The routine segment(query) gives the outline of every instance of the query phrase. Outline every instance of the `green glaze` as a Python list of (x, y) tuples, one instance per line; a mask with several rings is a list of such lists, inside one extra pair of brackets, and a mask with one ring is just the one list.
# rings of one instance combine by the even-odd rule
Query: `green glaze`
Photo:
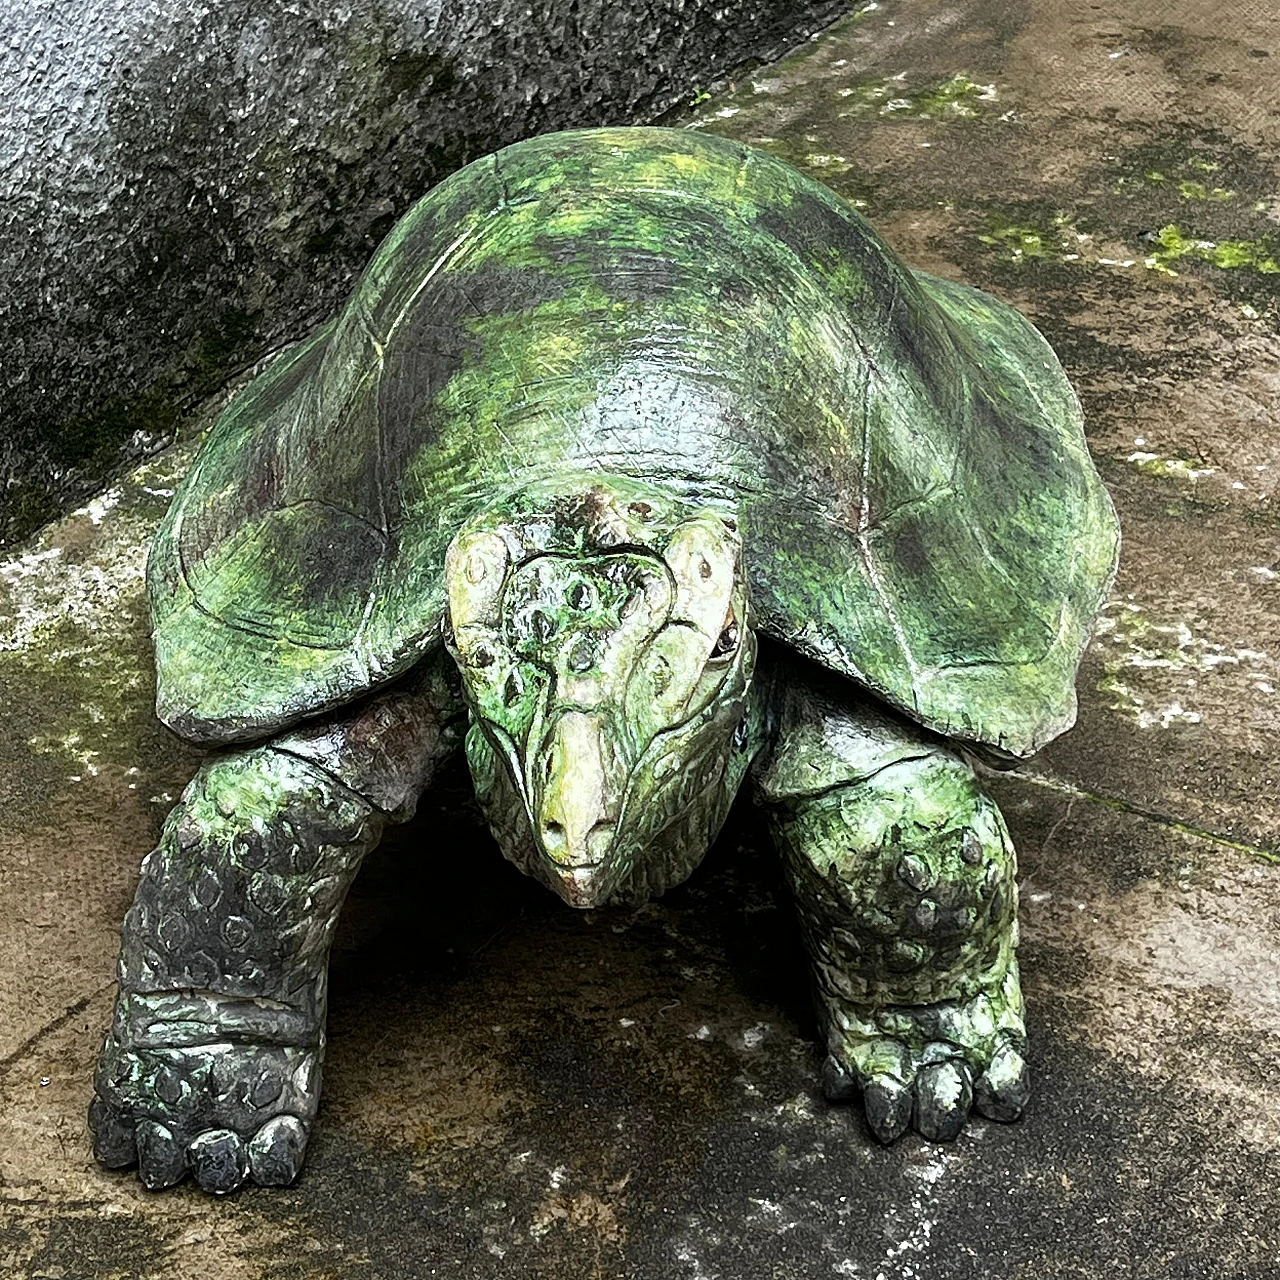
[(760, 700), (747, 712), (758, 652), (737, 527), (711, 509), (691, 510), (652, 486), (583, 476), (575, 484), (525, 489), (464, 525), (445, 560), (450, 622), (447, 645), (459, 669), (472, 724), (465, 744), (477, 795), (497, 841), (511, 860), (577, 906), (643, 901), (688, 877), (714, 839), (743, 780), (762, 715)]
[(184, 735), (208, 742), (256, 738), (344, 702), (405, 671), (440, 642), (446, 547), (465, 522), (518, 487), (586, 471), (635, 480), (738, 519), (759, 630), (866, 686), (917, 721), (944, 734), (1027, 755), (1073, 722), (1075, 666), (1116, 561), (1116, 520), (1086, 452), (1077, 403), (1049, 347), (1018, 313), (978, 291), (911, 271), (892, 255), (857, 214), (828, 190), (770, 156), (694, 131), (602, 130), (535, 138), (466, 167), (423, 198), (387, 238), (339, 319), (277, 362), (221, 419), (156, 538), (150, 566), (161, 718)]
[(954, 1138), (972, 1109), (1013, 1120), (1027, 1101), (1014, 852), (999, 811), (946, 737), (1025, 755), (1072, 722), (1076, 663), (1115, 565), (1116, 521), (1084, 447), (1077, 404), (1052, 354), (1026, 320), (978, 291), (911, 272), (832, 194), (773, 158), (691, 132), (603, 130), (524, 142), (455, 174), (416, 207), (380, 249), (345, 312), (238, 396), (210, 436), (158, 534), (149, 566), (162, 718), (196, 740), (256, 743), (211, 756), (169, 818), (124, 926), (116, 1020), (103, 1049), (91, 1117), (98, 1160), (164, 1187), (191, 1173), (213, 1193), (296, 1177), (319, 1101), (329, 943), (344, 893), (385, 824), (406, 819), (440, 763), (463, 744), (480, 805), (505, 856), (575, 906), (636, 905), (684, 880), (702, 859), (749, 777), (781, 851), (815, 973), (830, 1098), (860, 1093), (874, 1134)]

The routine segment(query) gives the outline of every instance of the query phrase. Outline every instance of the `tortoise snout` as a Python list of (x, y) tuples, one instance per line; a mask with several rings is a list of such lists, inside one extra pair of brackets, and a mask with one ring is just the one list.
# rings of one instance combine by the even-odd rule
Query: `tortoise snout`
[(592, 865), (604, 861), (611, 847), (617, 830), (617, 823), (609, 819), (598, 821), (588, 829), (584, 839), (578, 840), (571, 838), (569, 829), (561, 822), (553, 820), (544, 820), (540, 827), (539, 836), (543, 851), (554, 861), (568, 867)]
[(603, 723), (598, 715), (576, 710), (565, 712), (555, 721), (535, 772), (538, 798), (535, 815), (536, 832), (544, 855), (562, 867), (592, 866), (606, 859), (616, 836), (621, 781)]

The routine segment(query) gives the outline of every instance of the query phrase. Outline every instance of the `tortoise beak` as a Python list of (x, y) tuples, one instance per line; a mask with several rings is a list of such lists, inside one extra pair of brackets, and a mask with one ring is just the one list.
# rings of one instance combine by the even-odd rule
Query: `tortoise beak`
[(554, 722), (535, 758), (529, 792), (534, 796), (533, 823), (539, 849), (569, 901), (576, 905), (593, 905), (604, 888), (610, 868), (609, 856), (614, 847), (622, 793), (627, 783), (602, 715), (567, 709)]

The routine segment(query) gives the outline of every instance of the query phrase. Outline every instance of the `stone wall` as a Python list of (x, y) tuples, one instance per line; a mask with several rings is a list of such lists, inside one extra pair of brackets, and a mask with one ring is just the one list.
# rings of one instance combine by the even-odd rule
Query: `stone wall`
[(0, 543), (20, 537), (96, 486), (120, 461), (146, 453), (171, 436), (186, 409), (263, 351), (301, 334), (334, 309), (379, 240), (413, 200), (462, 163), (519, 138), (557, 128), (648, 121), (751, 60), (768, 60), (845, 10), (844, 0), (542, 0), (380, 0), (196, 3), (189, 0), (7, 0), (0, 8), (0, 459)]

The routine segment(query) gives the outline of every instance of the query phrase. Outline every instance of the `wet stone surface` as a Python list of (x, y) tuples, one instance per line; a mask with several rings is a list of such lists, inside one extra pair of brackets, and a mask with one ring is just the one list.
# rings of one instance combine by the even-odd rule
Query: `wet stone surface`
[(287, 1191), (249, 1188), (216, 1202), (190, 1185), (155, 1196), (91, 1163), (84, 1119), (94, 1055), (109, 1015), (118, 927), (162, 817), (199, 759), (153, 724), (139, 549), (188, 455), (180, 446), (0, 564), (0, 937), (0, 1274), (27, 1277), (407, 1278), (435, 1276), (864, 1277), (868, 1280), (1223, 1277), (1268, 1280), (1280, 1273), (1280, 1076), (1273, 1049), (1280, 1027), (1280, 779), (1277, 774), (1280, 541), (1274, 502), (1280, 448), (1279, 231), (1280, 46), (1261, 6), (1225, 20), (1220, 4), (916, 3), (876, 4), (752, 82), (697, 106), (685, 120), (779, 150), (856, 200), (909, 262), (987, 288), (1027, 310), (1055, 344), (1083, 397), (1093, 444), (1127, 537), (1116, 591), (1080, 675), (1081, 723), (1024, 770), (990, 780), (1019, 849), (1023, 972), (1036, 1094), (1021, 1124), (973, 1123), (952, 1146), (876, 1145), (855, 1113), (821, 1101), (818, 1052), (795, 920), (749, 805), (690, 883), (637, 913), (574, 913), (505, 864), (483, 834), (459, 773), (368, 862), (345, 909), (334, 967), (325, 1096), (303, 1178)]

